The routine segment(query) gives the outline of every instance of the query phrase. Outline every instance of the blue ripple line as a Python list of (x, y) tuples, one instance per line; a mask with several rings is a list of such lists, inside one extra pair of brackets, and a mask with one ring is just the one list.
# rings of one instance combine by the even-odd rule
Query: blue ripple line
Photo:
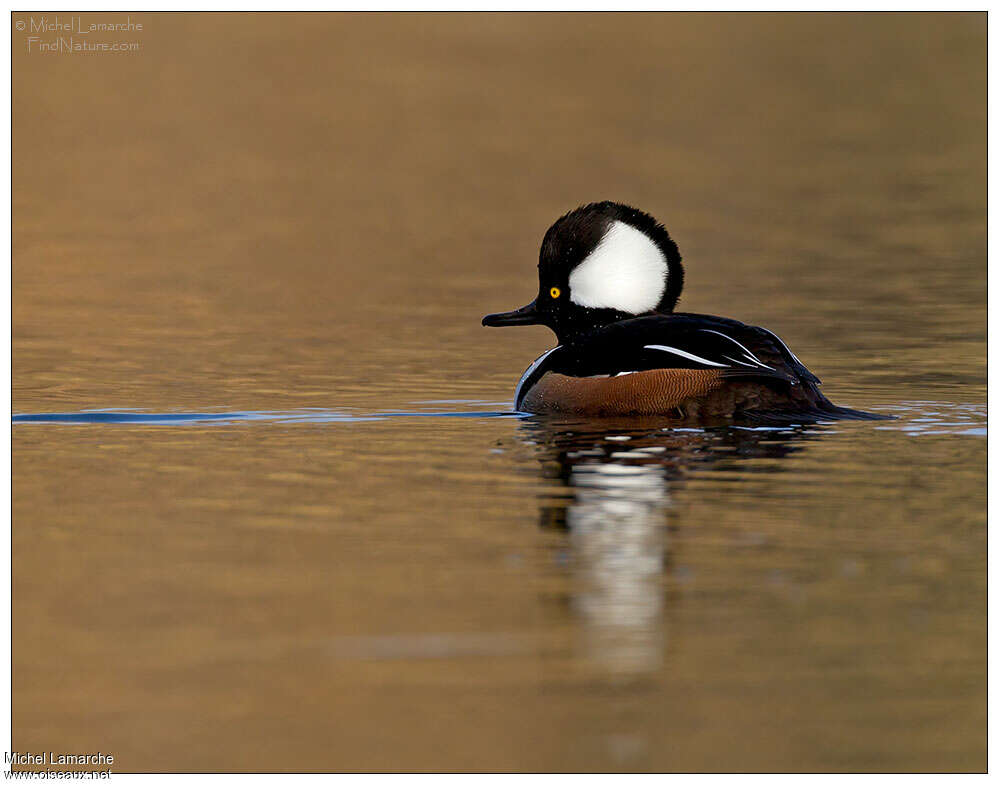
[(299, 424), (337, 422), (365, 422), (404, 417), (455, 418), (523, 418), (526, 414), (511, 411), (457, 412), (425, 412), (393, 411), (351, 414), (336, 410), (322, 409), (271, 412), (261, 411), (242, 411), (215, 413), (181, 412), (171, 413), (146, 413), (134, 410), (88, 410), (77, 412), (23, 413), (12, 415), (12, 424), (126, 424), (171, 425), (222, 424), (254, 422), (270, 422)]

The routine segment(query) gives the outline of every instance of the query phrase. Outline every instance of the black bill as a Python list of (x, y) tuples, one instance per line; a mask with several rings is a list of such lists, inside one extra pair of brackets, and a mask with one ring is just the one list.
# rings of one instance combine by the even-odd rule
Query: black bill
[(536, 304), (536, 300), (516, 310), (508, 312), (490, 314), (485, 316), (482, 321), (483, 326), (505, 326), (542, 324), (541, 315), (537, 309)]

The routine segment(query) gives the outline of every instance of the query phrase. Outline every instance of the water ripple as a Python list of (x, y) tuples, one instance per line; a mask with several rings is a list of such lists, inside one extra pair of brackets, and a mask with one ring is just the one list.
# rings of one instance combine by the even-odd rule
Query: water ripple
[(881, 430), (899, 430), (914, 436), (931, 435), (958, 435), (987, 436), (987, 406), (978, 404), (941, 402), (937, 401), (904, 401), (890, 407), (882, 407), (877, 410), (897, 415), (899, 419), (891, 423), (874, 426)]
[[(74, 412), (14, 413), (11, 424), (50, 424), (83, 425), (102, 424), (190, 426), (195, 425), (226, 425), (260, 423), (305, 424), (370, 422), (401, 418), (496, 418), (523, 419), (534, 417), (525, 413), (513, 411), (508, 404), (476, 400), (456, 401), (422, 401), (413, 403), (414, 410), (396, 409), (369, 411), (347, 408), (305, 408), (290, 410), (259, 410), (208, 412), (154, 412), (136, 408), (88, 409)], [(877, 429), (899, 431), (913, 436), (932, 435), (960, 435), (987, 436), (987, 409), (985, 405), (931, 401), (904, 401), (891, 406), (873, 408), (885, 413), (896, 415), (899, 419), (873, 426)], [(781, 431), (801, 426), (786, 426), (782, 428), (731, 426), (736, 429)], [(418, 409), (429, 404), (450, 404), (456, 408)], [(701, 432), (701, 428), (672, 427), (667, 430)]]
[(521, 418), (528, 416), (511, 410), (475, 411), (410, 411), (392, 410), (367, 413), (345, 409), (308, 408), (285, 411), (174, 412), (149, 412), (139, 409), (98, 409), (75, 412), (19, 413), (12, 415), (12, 424), (68, 424), (73, 425), (92, 424), (167, 425), (179, 426), (192, 425), (225, 425), (263, 422), (297, 424), (340, 422), (367, 422), (406, 417), (457, 418)]

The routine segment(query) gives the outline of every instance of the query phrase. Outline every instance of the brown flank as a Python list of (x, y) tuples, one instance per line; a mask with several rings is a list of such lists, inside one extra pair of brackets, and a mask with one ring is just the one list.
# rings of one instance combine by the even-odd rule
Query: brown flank
[(527, 392), (521, 406), (523, 410), (535, 413), (551, 413), (558, 412), (605, 416), (628, 414), (684, 414), (692, 404), (703, 403), (708, 396), (726, 384), (720, 370), (657, 369), (612, 377), (575, 377), (554, 373), (547, 373)]

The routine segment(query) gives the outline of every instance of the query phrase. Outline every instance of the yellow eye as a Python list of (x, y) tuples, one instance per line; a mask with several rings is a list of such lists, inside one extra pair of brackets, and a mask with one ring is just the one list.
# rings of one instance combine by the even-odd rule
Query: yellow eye
[(552, 287), (550, 290), (550, 295), (553, 299), (557, 299), (561, 293), (560, 289), (557, 287)]

